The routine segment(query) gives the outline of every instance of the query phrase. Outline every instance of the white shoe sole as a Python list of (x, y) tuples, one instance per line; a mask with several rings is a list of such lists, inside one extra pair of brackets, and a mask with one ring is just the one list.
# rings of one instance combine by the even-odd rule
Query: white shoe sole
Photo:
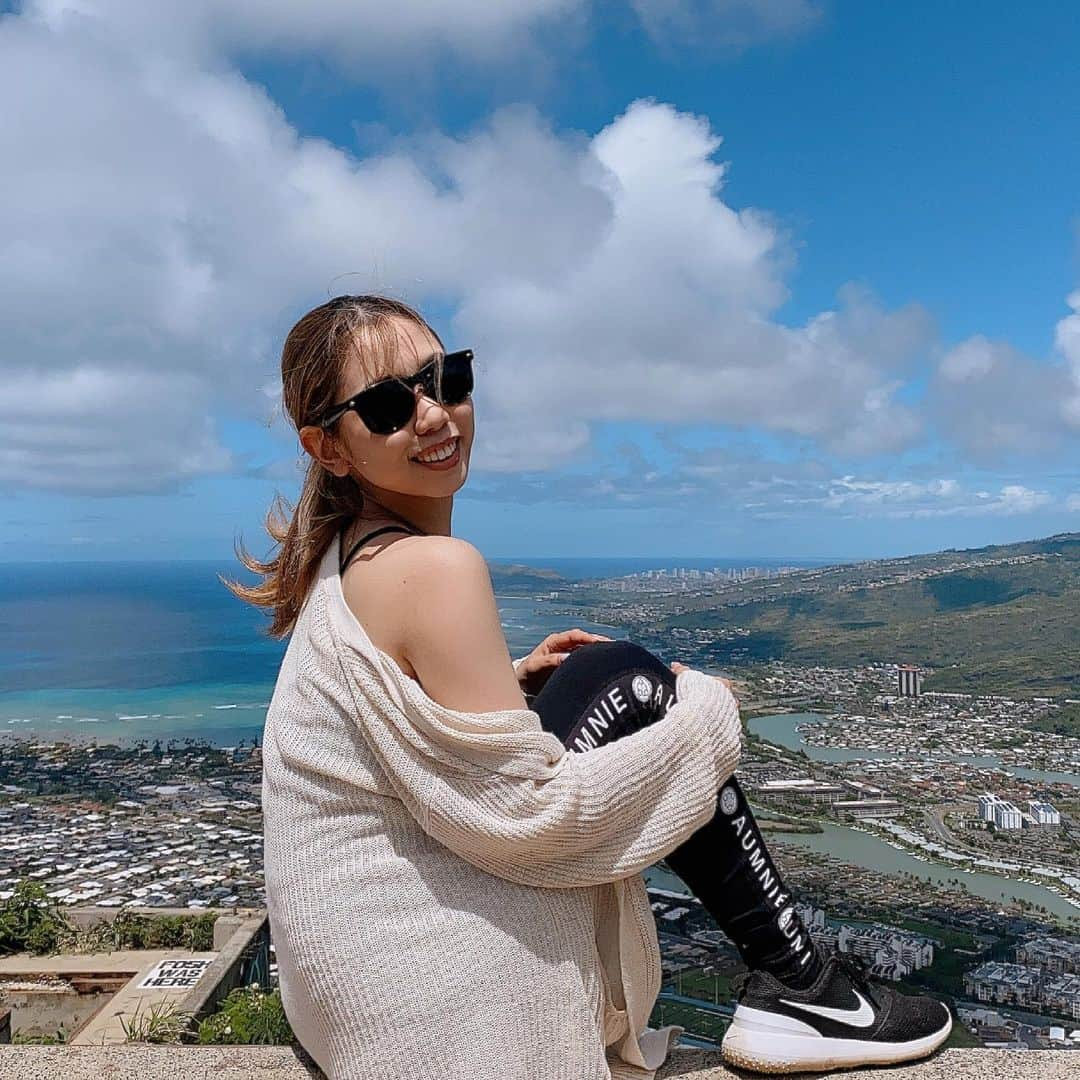
[(785, 1016), (739, 1005), (722, 1042), (722, 1056), (726, 1062), (741, 1068), (762, 1073), (777, 1074), (850, 1068), (866, 1065), (899, 1063), (924, 1057), (938, 1048), (949, 1037), (953, 1022), (950, 1011), (946, 1025), (933, 1034), (905, 1042), (881, 1042), (824, 1037), (809, 1025)]

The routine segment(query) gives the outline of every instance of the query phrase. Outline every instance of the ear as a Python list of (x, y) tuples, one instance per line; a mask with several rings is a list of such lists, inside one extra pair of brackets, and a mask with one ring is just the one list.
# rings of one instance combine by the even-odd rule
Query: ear
[(350, 465), (340, 452), (337, 441), (329, 431), (316, 426), (304, 426), (299, 431), (300, 442), (307, 453), (335, 476), (343, 477), (349, 474)]

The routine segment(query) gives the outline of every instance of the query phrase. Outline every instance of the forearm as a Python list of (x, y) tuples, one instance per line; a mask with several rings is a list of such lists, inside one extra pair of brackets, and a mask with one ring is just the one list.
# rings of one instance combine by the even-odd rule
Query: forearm
[(675, 848), (714, 814), (716, 790), (734, 770), (741, 749), (737, 704), (721, 681), (693, 670), (678, 675), (676, 701), (663, 719), (643, 729), (585, 753), (566, 752), (549, 780), (521, 782), (510, 789), (499, 783), (453, 783), (437, 777), (431, 791), (426, 828), (436, 839), (484, 870), (523, 884), (551, 887), (583, 886), (617, 880), (644, 869)]

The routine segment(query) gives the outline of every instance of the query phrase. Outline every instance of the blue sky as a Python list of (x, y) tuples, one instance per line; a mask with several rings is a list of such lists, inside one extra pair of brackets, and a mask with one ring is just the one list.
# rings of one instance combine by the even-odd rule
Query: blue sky
[(1080, 529), (1080, 190), (1076, 109), (1080, 28), (1057, 4), (868, 4), (803, 0), (527, 0), (512, 6), (473, 0), (457, 5), (234, 1), (43, 0), (0, 10), (0, 83), (23, 106), (0, 117), (0, 145), (17, 175), (0, 214), (3, 341), (0, 559), (227, 558), (236, 535), (261, 552), (260, 520), (275, 490), (296, 494), (296, 438), (275, 409), (279, 344), (293, 320), (329, 294), (385, 289), (419, 304), (451, 344), (477, 348), (477, 439), (469, 481), (455, 502), (454, 529), (492, 558), (569, 555), (861, 557), (980, 545)]

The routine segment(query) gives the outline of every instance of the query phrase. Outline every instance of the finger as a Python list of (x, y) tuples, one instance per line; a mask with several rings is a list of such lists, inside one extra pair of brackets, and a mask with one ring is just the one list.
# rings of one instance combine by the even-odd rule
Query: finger
[(597, 641), (614, 640), (607, 636), (584, 631), (580, 627), (561, 632), (552, 636), (558, 639), (556, 643), (561, 648), (573, 648), (583, 644), (591, 643)]
[(564, 652), (549, 651), (551, 652), (538, 653), (531, 657), (532, 663), (529, 668), (529, 672), (533, 673), (557, 666), (569, 654)]
[(575, 647), (581, 643), (574, 635), (574, 631), (560, 631), (548, 635), (544, 640), (541, 647), (547, 652), (555, 652)]

